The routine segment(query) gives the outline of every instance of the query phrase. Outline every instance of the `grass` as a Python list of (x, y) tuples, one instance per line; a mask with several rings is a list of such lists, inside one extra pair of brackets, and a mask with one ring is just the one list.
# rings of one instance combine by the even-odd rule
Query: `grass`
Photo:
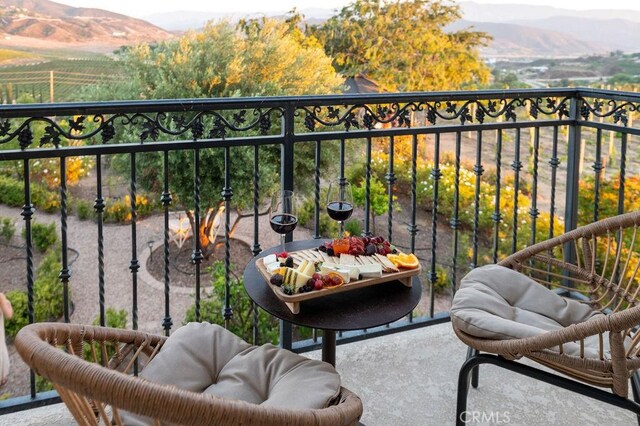
[(19, 59), (35, 58), (36, 56), (30, 53), (20, 51), (5, 49), (0, 49), (0, 63), (14, 60)]

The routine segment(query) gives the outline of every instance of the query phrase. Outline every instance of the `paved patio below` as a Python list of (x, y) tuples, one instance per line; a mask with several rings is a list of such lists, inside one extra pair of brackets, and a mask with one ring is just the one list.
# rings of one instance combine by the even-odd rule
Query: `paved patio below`
[[(401, 425), (449, 425), (454, 424), (457, 374), (466, 354), (466, 347), (456, 339), (449, 323), (345, 345), (337, 347), (337, 368), (341, 374), (345, 386), (359, 395), (364, 401), (363, 423), (370, 425), (396, 426)], [(480, 387), (470, 392), (468, 409), (485, 420), (474, 424), (545, 425), (593, 425), (626, 426), (636, 424), (636, 417), (629, 412), (492, 366), (482, 366), (480, 374)], [(0, 425), (46, 425), (57, 426), (73, 424), (72, 419), (62, 404), (1, 416)], [(317, 351), (308, 355), (315, 358), (320, 357)]]

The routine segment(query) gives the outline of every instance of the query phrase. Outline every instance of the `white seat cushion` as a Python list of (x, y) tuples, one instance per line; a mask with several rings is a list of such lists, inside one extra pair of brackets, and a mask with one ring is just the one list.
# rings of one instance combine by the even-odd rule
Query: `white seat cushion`
[[(496, 265), (487, 265), (473, 270), (462, 279), (460, 288), (456, 293), (451, 310), (452, 323), (463, 332), (476, 337), (499, 340), (531, 337), (593, 319), (604, 314), (594, 310), (588, 305), (575, 300), (564, 298), (534, 281), (530, 278), (511, 269)], [(599, 336), (591, 336), (585, 339), (585, 357), (599, 357)], [(563, 345), (564, 353), (580, 356), (580, 346), (576, 342)], [(605, 336), (605, 352), (608, 352), (608, 342)]]
[[(320, 409), (328, 406), (340, 392), (340, 376), (330, 364), (317, 360), (313, 360), (269, 344), (261, 346), (252, 346), (220, 326), (207, 323), (190, 323), (176, 331), (168, 338), (161, 350), (141, 372), (140, 377), (157, 383), (170, 384), (193, 392), (210, 393), (223, 398), (234, 399), (267, 406), (291, 409)], [(148, 419), (126, 413), (122, 417), (129, 425), (150, 424)]]

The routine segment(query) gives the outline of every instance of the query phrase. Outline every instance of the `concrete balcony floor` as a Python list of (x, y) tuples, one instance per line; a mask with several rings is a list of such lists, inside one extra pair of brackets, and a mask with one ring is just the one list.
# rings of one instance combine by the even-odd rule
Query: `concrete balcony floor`
[[(337, 369), (341, 373), (344, 385), (359, 395), (364, 403), (363, 423), (367, 425), (396, 426), (401, 425), (452, 425), (455, 419), (456, 387), (458, 371), (465, 357), (466, 347), (458, 341), (449, 323), (339, 346), (337, 350)], [(546, 425), (602, 425), (619, 426), (636, 424), (636, 417), (629, 412), (487, 364), (481, 368), (479, 388), (470, 390), (468, 409), (486, 417), (474, 424)], [(61, 426), (75, 423), (63, 404), (0, 416), (0, 424), (17, 426), (34, 425)], [(319, 357), (318, 351), (307, 354), (315, 359)]]

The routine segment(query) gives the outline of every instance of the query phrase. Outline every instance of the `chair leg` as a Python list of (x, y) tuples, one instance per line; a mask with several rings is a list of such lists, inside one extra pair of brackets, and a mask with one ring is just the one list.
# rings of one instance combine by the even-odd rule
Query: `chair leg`
[(457, 408), (456, 413), (456, 426), (462, 426), (466, 425), (467, 398), (470, 379), (469, 375), (481, 364), (488, 363), (525, 376), (586, 396), (611, 405), (631, 411), (637, 415), (640, 426), (640, 374), (635, 374), (632, 379), (633, 400), (618, 396), (610, 392), (567, 378), (532, 367), (518, 362), (507, 360), (499, 356), (490, 354), (476, 354), (467, 359), (461, 368), (458, 380)]
[[(477, 366), (472, 370), (471, 379), (471, 384), (473, 388), (477, 388), (479, 384), (479, 366)], [(477, 355), (479, 355), (479, 351), (476, 349), (469, 347), (467, 353), (467, 359), (468, 359)]]
[[(636, 403), (640, 403), (640, 373), (636, 371), (631, 377), (631, 386), (634, 400)], [(637, 417), (638, 425), (640, 426), (640, 414), (638, 414)]]
[(478, 368), (478, 364), (483, 361), (477, 357), (477, 352), (475, 349), (469, 348), (466, 361), (465, 361), (460, 370), (458, 380), (457, 400), (456, 413), (456, 426), (463, 426), (467, 424), (466, 414), (467, 402), (470, 380), (472, 383), (474, 372), (477, 374)]

